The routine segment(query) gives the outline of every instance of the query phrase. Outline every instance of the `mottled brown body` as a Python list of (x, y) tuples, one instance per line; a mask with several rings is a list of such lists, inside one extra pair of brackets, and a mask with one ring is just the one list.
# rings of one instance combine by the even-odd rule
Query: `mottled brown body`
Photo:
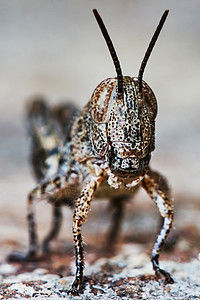
[[(28, 213), (30, 244), (29, 255), (36, 255), (37, 249), (37, 239), (35, 230), (34, 211), (34, 204), (36, 199), (46, 198), (55, 205), (53, 228), (43, 245), (43, 249), (48, 248), (48, 242), (57, 235), (60, 215), (60, 206), (66, 204), (72, 205), (75, 203), (73, 222), (73, 232), (76, 256), (76, 277), (71, 292), (76, 293), (82, 288), (84, 259), (81, 231), (82, 224), (87, 220), (89, 209), (94, 196), (102, 195), (118, 202), (124, 198), (132, 196), (139, 185), (143, 187), (158, 207), (160, 213), (163, 219), (163, 225), (155, 243), (152, 253), (152, 261), (155, 272), (165, 278), (166, 283), (172, 283), (174, 279), (165, 271), (160, 269), (158, 259), (161, 247), (171, 229), (173, 218), (173, 210), (166, 179), (158, 173), (150, 169), (149, 165), (151, 154), (155, 147), (155, 120), (157, 112), (157, 104), (155, 96), (152, 90), (142, 79), (143, 70), (155, 42), (167, 16), (167, 10), (163, 15), (150, 44), (143, 62), (138, 77), (122, 76), (118, 60), (114, 52), (106, 30), (97, 12), (94, 11), (95, 15), (107, 42), (118, 74), (117, 78), (109, 78), (101, 82), (94, 91), (90, 101), (75, 119), (66, 134), (65, 143), (55, 147), (60, 151), (50, 151), (53, 155), (47, 155), (41, 166), (47, 165), (50, 161), (52, 165), (43, 172), (43, 182), (36, 187), (28, 196)], [(42, 142), (46, 137), (44, 127), (38, 136)], [(53, 138), (52, 145), (56, 144), (54, 130), (51, 130), (49, 136)], [(120, 226), (116, 221), (116, 227)], [(111, 232), (114, 230), (112, 226)]]

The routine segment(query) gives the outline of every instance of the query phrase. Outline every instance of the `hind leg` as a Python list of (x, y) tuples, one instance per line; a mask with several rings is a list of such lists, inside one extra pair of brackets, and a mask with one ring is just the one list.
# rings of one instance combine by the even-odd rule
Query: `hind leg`
[(164, 277), (166, 283), (172, 283), (174, 282), (170, 274), (164, 270), (160, 268), (159, 263), (159, 256), (162, 246), (168, 235), (172, 226), (173, 218), (174, 213), (169, 194), (169, 190), (166, 179), (164, 178), (158, 173), (149, 169), (148, 169), (142, 182), (143, 187), (150, 196), (156, 204), (163, 219), (162, 227), (155, 243), (153, 248), (151, 261), (152, 259), (153, 269), (155, 270), (155, 274), (160, 277)]

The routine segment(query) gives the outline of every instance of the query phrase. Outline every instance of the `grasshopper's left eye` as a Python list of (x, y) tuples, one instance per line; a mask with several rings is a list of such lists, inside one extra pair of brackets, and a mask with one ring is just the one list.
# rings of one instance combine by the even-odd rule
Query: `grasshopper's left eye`
[(143, 81), (143, 99), (146, 105), (148, 112), (149, 117), (151, 121), (155, 120), (157, 113), (157, 102), (154, 94), (152, 90), (148, 85), (147, 83)]
[(92, 119), (97, 123), (107, 123), (109, 119), (110, 115), (110, 110), (113, 102), (117, 97), (116, 89), (117, 83), (117, 79), (113, 78), (108, 78), (100, 83), (95, 89), (91, 98), (90, 104), (90, 108)]

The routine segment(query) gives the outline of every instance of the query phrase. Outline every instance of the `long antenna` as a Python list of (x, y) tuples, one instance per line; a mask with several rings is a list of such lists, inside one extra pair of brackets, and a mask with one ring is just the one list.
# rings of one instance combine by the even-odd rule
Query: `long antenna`
[(93, 12), (99, 26), (106, 42), (110, 53), (116, 70), (118, 83), (118, 97), (122, 97), (123, 93), (123, 77), (121, 68), (119, 60), (113, 44), (106, 28), (101, 17), (96, 9), (93, 9)]
[(165, 10), (165, 11), (162, 16), (159, 23), (151, 40), (148, 47), (142, 62), (139, 70), (138, 77), (138, 93), (141, 94), (142, 94), (142, 82), (144, 70), (148, 61), (148, 60), (156, 42), (164, 24), (166, 19), (169, 12), (169, 10)]

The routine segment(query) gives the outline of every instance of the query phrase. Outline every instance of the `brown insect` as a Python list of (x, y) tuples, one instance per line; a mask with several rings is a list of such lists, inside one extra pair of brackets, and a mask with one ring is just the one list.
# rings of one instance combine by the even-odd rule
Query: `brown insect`
[[(131, 197), (139, 186), (143, 187), (158, 207), (160, 213), (163, 220), (163, 224), (152, 251), (152, 262), (156, 275), (163, 277), (166, 283), (173, 283), (173, 279), (168, 272), (160, 268), (158, 259), (161, 248), (171, 228), (173, 220), (173, 210), (166, 178), (151, 169), (149, 165), (151, 154), (155, 147), (155, 120), (157, 113), (157, 102), (153, 92), (147, 83), (143, 81), (143, 75), (147, 62), (166, 19), (168, 14), (167, 9), (164, 13), (150, 42), (140, 67), (138, 77), (123, 76), (119, 61), (110, 37), (97, 10), (93, 10), (94, 14), (107, 44), (115, 66), (117, 77), (103, 80), (96, 88), (89, 102), (69, 126), (70, 114), (73, 110), (77, 113), (74, 107), (60, 107), (57, 111), (49, 112), (42, 101), (32, 103), (29, 115), (31, 122), (33, 145), (32, 159), (37, 178), (43, 181), (28, 195), (28, 217), (30, 244), (29, 256), (35, 256), (38, 248), (34, 216), (34, 205), (37, 199), (47, 199), (54, 206), (54, 218), (52, 230), (43, 243), (43, 249), (47, 251), (49, 242), (56, 236), (59, 230), (61, 217), (61, 206), (67, 204), (71, 206), (75, 203), (73, 222), (73, 233), (76, 257), (76, 276), (70, 292), (75, 293), (81, 290), (83, 283), (84, 256), (81, 230), (82, 224), (87, 220), (88, 214), (94, 195), (98, 197), (103, 192), (104, 197), (109, 197), (113, 203), (120, 203), (127, 197)], [(55, 130), (55, 121), (60, 124), (61, 132)], [(49, 119), (54, 125), (49, 130)], [(115, 209), (120, 213), (120, 204)], [(117, 221), (113, 229), (116, 234)], [(68, 117), (63, 116), (65, 111)]]

